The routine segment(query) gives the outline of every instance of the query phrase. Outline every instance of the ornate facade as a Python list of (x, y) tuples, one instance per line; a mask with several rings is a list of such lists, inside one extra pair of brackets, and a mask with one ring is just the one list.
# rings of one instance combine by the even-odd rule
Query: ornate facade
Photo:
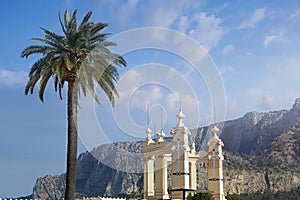
[(183, 199), (187, 196), (188, 192), (197, 192), (197, 175), (196, 164), (199, 162), (203, 162), (207, 163), (208, 191), (211, 191), (215, 200), (225, 200), (223, 189), (223, 176), (222, 163), (224, 159), (222, 153), (222, 149), (223, 143), (218, 136), (219, 129), (215, 127), (211, 130), (213, 134), (208, 143), (209, 148), (208, 152), (196, 152), (194, 141), (190, 146), (189, 142), (189, 138), (191, 134), (188, 128), (184, 125), (183, 120), (185, 116), (181, 109), (177, 116), (178, 120), (178, 124), (171, 130), (172, 141), (168, 141), (164, 140), (165, 133), (161, 130), (155, 142), (151, 136), (151, 131), (149, 127), (146, 129), (147, 136), (144, 142), (144, 199), (154, 200), (159, 199)]

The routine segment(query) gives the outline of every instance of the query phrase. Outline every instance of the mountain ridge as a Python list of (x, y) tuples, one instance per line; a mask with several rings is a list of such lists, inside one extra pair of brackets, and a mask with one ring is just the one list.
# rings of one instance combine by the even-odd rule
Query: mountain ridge
[[(225, 159), (224, 164), (225, 192), (230, 193), (255, 192), (259, 189), (265, 190), (278, 191), (288, 190), (300, 185), (300, 171), (297, 167), (300, 163), (300, 98), (298, 98), (290, 110), (271, 111), (265, 113), (255, 112), (248, 112), (244, 116), (237, 119), (226, 121), (222, 123), (217, 123), (218, 127), (223, 127), (220, 136), (224, 143)], [(78, 158), (76, 191), (78, 196), (117, 196), (123, 193), (142, 193), (143, 178), (141, 173), (143, 145), (142, 141), (136, 142), (117, 142), (110, 144), (106, 144), (95, 148), (90, 152), (81, 153)], [(46, 176), (38, 179), (34, 187), (32, 196), (35, 198), (50, 199), (55, 199), (62, 197), (64, 189), (64, 174), (57, 176)], [(210, 136), (209, 130), (212, 126), (206, 126), (191, 131), (195, 136), (196, 149), (201, 150), (206, 148), (206, 144)], [(205, 174), (199, 182), (205, 187)], [(282, 178), (282, 174), (287, 174), (283, 177)]]

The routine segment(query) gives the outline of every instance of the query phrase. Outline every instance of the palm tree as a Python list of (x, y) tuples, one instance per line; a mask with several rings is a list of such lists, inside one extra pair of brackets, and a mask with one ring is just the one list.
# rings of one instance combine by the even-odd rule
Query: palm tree
[(66, 9), (63, 20), (59, 13), (59, 20), (63, 33), (59, 35), (46, 29), (41, 28), (45, 35), (44, 38), (31, 38), (41, 44), (37, 45), (31, 45), (27, 47), (22, 51), (21, 56), (26, 58), (34, 53), (43, 55), (33, 64), (29, 73), (29, 78), (25, 90), (25, 94), (32, 93), (37, 82), (39, 81), (39, 97), (42, 102), (44, 101), (44, 92), (49, 79), (53, 77), (55, 90), (59, 95), (62, 100), (62, 90), (65, 82), (67, 82), (67, 104), (68, 126), (67, 157), (66, 183), (65, 200), (75, 199), (76, 166), (77, 150), (77, 116), (78, 98), (81, 92), (85, 97), (88, 93), (93, 96), (98, 104), (102, 104), (101, 103), (95, 91), (98, 84), (113, 105), (118, 94), (115, 86), (118, 79), (117, 67), (126, 67), (126, 61), (119, 55), (115, 54), (107, 48), (116, 44), (105, 40), (108, 34), (98, 32), (108, 26), (106, 23), (94, 23), (89, 21), (93, 12), (88, 12), (83, 19), (81, 23), (77, 26), (77, 10), (70, 13), (70, 15)]

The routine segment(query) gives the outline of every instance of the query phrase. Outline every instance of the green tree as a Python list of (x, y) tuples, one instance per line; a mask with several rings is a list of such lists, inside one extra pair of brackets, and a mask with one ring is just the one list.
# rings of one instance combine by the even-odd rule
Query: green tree
[(107, 48), (117, 44), (105, 41), (107, 34), (98, 32), (108, 26), (106, 23), (94, 23), (89, 20), (93, 12), (88, 12), (83, 19), (80, 24), (77, 24), (77, 10), (70, 13), (66, 10), (62, 20), (59, 13), (59, 20), (63, 33), (59, 35), (46, 29), (41, 28), (44, 33), (44, 38), (32, 38), (32, 40), (40, 43), (38, 45), (34, 44), (27, 47), (22, 51), (21, 56), (26, 58), (34, 53), (43, 55), (33, 64), (29, 73), (29, 78), (25, 90), (25, 94), (32, 93), (37, 82), (39, 81), (39, 97), (42, 102), (44, 101), (44, 92), (49, 79), (53, 77), (54, 81), (55, 91), (59, 93), (60, 98), (62, 99), (62, 90), (64, 85), (67, 81), (67, 103), (68, 127), (67, 134), (68, 138), (67, 145), (66, 189), (65, 196), (65, 200), (73, 200), (75, 196), (76, 168), (77, 150), (77, 118), (78, 98), (81, 92), (85, 97), (88, 93), (93, 96), (98, 104), (102, 104), (101, 103), (95, 91), (95, 85), (99, 85), (113, 105), (118, 94), (115, 85), (118, 79), (117, 67), (126, 67), (126, 62), (121, 56), (112, 52)]
[(213, 195), (210, 193), (197, 193), (193, 195), (189, 194), (187, 197), (187, 200), (213, 200)]
[(230, 194), (226, 196), (226, 199), (229, 200), (242, 200), (244, 199), (240, 196), (236, 194)]

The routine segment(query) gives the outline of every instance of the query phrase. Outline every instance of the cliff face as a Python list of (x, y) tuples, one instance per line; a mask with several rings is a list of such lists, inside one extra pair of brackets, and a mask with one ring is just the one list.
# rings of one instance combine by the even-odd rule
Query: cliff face
[[(295, 103), (291, 109), (265, 113), (252, 112), (247, 114), (241, 118), (225, 122), (219, 126), (224, 125), (220, 138), (221, 137), (225, 145), (225, 159), (224, 163), (225, 193), (242, 193), (255, 192), (259, 190), (269, 190), (276, 191), (289, 190), (300, 185), (300, 171), (299, 167), (300, 161), (300, 99), (297, 99)], [(116, 143), (103, 145), (94, 149), (90, 152), (83, 153), (79, 156), (78, 161), (76, 191), (78, 195), (91, 196), (105, 195), (110, 196), (116, 196), (120, 194), (142, 193), (143, 178), (142, 175), (142, 158), (143, 146), (142, 142), (120, 142)], [(58, 176), (47, 176), (38, 179), (33, 190), (33, 197), (45, 199), (60, 199), (63, 194), (65, 182), (64, 175)], [(209, 127), (203, 127), (191, 132), (196, 135), (196, 150), (204, 148), (210, 135), (208, 132)], [(202, 173), (199, 183), (201, 188), (205, 188), (207, 183), (205, 173)]]
[[(220, 134), (220, 137), (223, 141), (225, 145), (224, 149), (231, 152), (238, 152), (247, 154), (260, 152), (270, 147), (270, 145), (274, 138), (285, 132), (295, 124), (300, 121), (300, 98), (296, 99), (295, 103), (290, 110), (285, 110), (275, 111), (264, 113), (254, 112), (250, 112), (246, 114), (242, 117), (234, 120), (227, 121), (222, 123), (217, 123), (218, 127), (223, 127), (223, 128)], [(205, 146), (210, 136), (209, 131), (209, 127), (202, 127), (194, 131), (194, 133), (198, 139), (197, 144), (201, 149), (205, 149)]]
[[(92, 197), (97, 196), (117, 196), (121, 194), (142, 193), (143, 178), (141, 173), (130, 173), (133, 172), (142, 172), (142, 160), (143, 142), (118, 142), (112, 144), (99, 146), (91, 151), (83, 153), (78, 157), (77, 168), (77, 173), (76, 190), (77, 196), (88, 196)], [(44, 199), (60, 199), (63, 197), (65, 188), (65, 175), (63, 174), (59, 176), (46, 176), (38, 179), (33, 189), (33, 198), (35, 199), (39, 198)]]
[(251, 193), (259, 191), (263, 191), (270, 190), (275, 192), (280, 191), (288, 191), (300, 185), (300, 172), (295, 168), (296, 171), (281, 169), (274, 169), (270, 169), (260, 170), (242, 170), (226, 169), (224, 173), (225, 180), (224, 183), (224, 190), (226, 194), (232, 194)]
[(63, 174), (59, 176), (48, 176), (42, 177), (37, 179), (36, 183), (33, 189), (33, 193), (32, 195), (33, 199), (42, 199), (47, 200), (62, 199), (65, 189), (65, 174)]
[(142, 161), (143, 142), (119, 142), (108, 145), (103, 145), (94, 149), (90, 152), (83, 153), (78, 158), (76, 191), (91, 196), (105, 195), (110, 196), (116, 196), (123, 193), (140, 193), (143, 181), (141, 176), (143, 160)]

